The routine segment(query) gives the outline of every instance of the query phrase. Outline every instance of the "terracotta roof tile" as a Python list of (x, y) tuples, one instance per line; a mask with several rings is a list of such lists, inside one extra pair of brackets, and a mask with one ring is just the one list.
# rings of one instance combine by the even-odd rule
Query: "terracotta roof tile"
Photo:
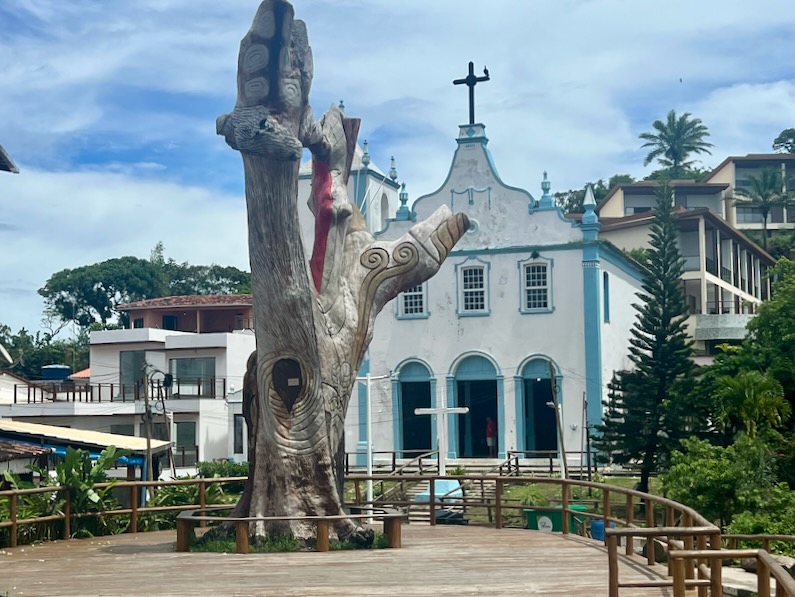
[(221, 306), (252, 306), (252, 294), (236, 294), (234, 295), (194, 295), (163, 297), (138, 301), (119, 305), (118, 309), (122, 311), (142, 309), (159, 308), (188, 307), (197, 307), (202, 306), (206, 307)]
[(30, 458), (40, 456), (52, 452), (49, 448), (0, 439), (0, 462), (5, 462), (20, 458)]

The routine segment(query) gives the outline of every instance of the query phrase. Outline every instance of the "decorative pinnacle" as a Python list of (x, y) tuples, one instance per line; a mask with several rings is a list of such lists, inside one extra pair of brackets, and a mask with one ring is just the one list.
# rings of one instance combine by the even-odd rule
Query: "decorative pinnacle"
[(365, 167), (369, 166), (371, 159), (369, 153), (368, 144), (367, 140), (364, 140), (363, 146), (363, 150), (362, 163)]
[(397, 181), (396, 180), (398, 176), (396, 168), (396, 162), (394, 156), (391, 157), (391, 162), (390, 169), (388, 174), (389, 178), (393, 181)]
[(544, 195), (548, 195), (551, 187), (551, 183), (548, 179), (548, 175), (547, 171), (543, 171), (543, 180), (541, 184), (541, 187)]
[(339, 101), (339, 105), (338, 107), (341, 113), (342, 112), (344, 114), (345, 107), (344, 102), (342, 99)]
[(406, 184), (404, 181), (401, 185), (401, 190), (399, 195), (399, 199), (401, 203), (401, 207), (406, 207), (407, 205), (408, 198), (408, 194), (406, 190)]

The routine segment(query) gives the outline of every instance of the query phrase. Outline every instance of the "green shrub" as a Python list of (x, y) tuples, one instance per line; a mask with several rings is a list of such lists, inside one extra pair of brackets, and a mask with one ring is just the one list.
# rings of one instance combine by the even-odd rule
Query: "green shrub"
[[(731, 523), (723, 530), (727, 534), (772, 534), (795, 535), (795, 500), (786, 483), (780, 483), (768, 489), (767, 499), (764, 506), (755, 511), (745, 511), (735, 515)], [(770, 545), (771, 552), (776, 554), (794, 556), (795, 550), (792, 542), (773, 541)], [(761, 547), (760, 542), (744, 541), (738, 541), (738, 548), (756, 548)]]
[[(248, 477), (249, 471), (249, 465), (247, 462), (239, 463), (228, 461), (213, 462), (207, 461), (197, 463), (197, 469), (200, 477), (207, 478), (222, 477), (220, 478), (235, 477)], [(244, 487), (244, 483), (226, 483), (222, 485), (225, 492), (239, 494), (243, 492)]]
[[(171, 485), (159, 487), (146, 505), (153, 507), (171, 507), (199, 505), (199, 484), (186, 484), (184, 485)], [(141, 515), (139, 525), (143, 531), (151, 531), (171, 529), (175, 528), (179, 510), (167, 511), (148, 512)], [(237, 496), (226, 496), (219, 483), (210, 483), (206, 486), (205, 497), (205, 504), (212, 504), (233, 503), (237, 500)], [(196, 477), (186, 476), (179, 479), (192, 479)]]

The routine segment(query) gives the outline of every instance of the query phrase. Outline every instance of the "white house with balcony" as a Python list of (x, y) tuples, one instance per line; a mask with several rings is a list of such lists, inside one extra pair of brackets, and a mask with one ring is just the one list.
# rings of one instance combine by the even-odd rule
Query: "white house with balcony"
[(255, 347), (255, 337), (251, 329), (251, 295), (168, 297), (133, 303), (120, 307), (130, 315), (130, 329), (91, 332), (90, 383), (77, 385), (68, 381), (35, 384), (31, 390), (26, 387), (10, 393), (11, 399), (0, 406), (0, 417), (26, 422), (140, 437), (146, 436), (145, 405), (149, 401), (153, 415), (153, 439), (172, 441), (177, 471), (190, 472), (198, 461), (228, 458), (228, 422), (230, 415), (227, 396), (241, 388), (247, 359)]
[[(525, 190), (505, 184), (496, 171), (483, 124), (461, 125), (451, 166), (439, 189), (416, 200), (410, 210), (405, 189), (400, 195), (401, 207), (376, 239), (395, 240), (443, 204), (468, 215), (472, 225), (431, 280), (400, 295), (379, 314), (368, 356), (360, 374), (389, 378), (371, 386), (374, 449), (379, 450), (427, 450), (438, 446), (451, 458), (489, 457), (485, 431), (488, 417), (497, 423), (497, 456), (504, 457), (511, 451), (558, 451), (559, 443), (552, 392), (554, 387), (562, 416), (563, 442), (576, 462), (585, 447), (585, 427), (600, 422), (605, 388), (614, 370), (628, 367), (628, 338), (636, 314), (630, 305), (640, 287), (641, 267), (608, 242), (598, 239), (600, 224), (592, 194), (582, 223), (566, 219), (554, 202), (545, 172), (539, 201)], [(366, 391), (361, 383), (352, 400), (346, 423), (346, 450), (364, 450)], [(443, 439), (435, 417), (414, 414), (417, 407), (468, 406), (469, 414), (447, 415), (449, 435)]]

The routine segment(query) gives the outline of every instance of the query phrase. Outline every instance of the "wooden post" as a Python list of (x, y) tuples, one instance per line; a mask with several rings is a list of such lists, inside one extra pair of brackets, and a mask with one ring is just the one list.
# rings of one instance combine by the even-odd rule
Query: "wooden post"
[[(766, 563), (761, 558), (757, 557), (756, 562), (757, 584), (757, 593), (758, 597), (770, 597), (770, 570)], [(778, 587), (777, 592), (778, 594)]]
[[(707, 535), (699, 535), (696, 539), (698, 551), (706, 550), (707, 546)], [(701, 569), (701, 564), (706, 564), (706, 560), (702, 559), (696, 559), (696, 570), (698, 579), (705, 579), (704, 575)], [(698, 586), (697, 591), (698, 597), (708, 597), (707, 591), (708, 587), (704, 586)]]
[[(654, 503), (649, 499), (644, 499), (644, 504), (646, 523), (646, 528), (651, 528), (655, 527), (654, 512)], [(651, 536), (646, 538), (647, 564), (652, 567), (655, 563), (655, 547), (654, 542), (655, 538)]]
[[(718, 559), (711, 559), (710, 564), (711, 576), (710, 574), (711, 590), (711, 595), (721, 595), (723, 591), (722, 582), (722, 560)], [(719, 532), (710, 535), (710, 549), (717, 550), (721, 550), (721, 536)]]
[[(694, 572), (691, 560), (686, 562), (683, 559), (683, 564), (685, 572), (685, 578), (690, 579), (694, 579)], [(694, 542), (693, 535), (684, 534), (683, 539), (685, 550), (694, 550)], [(693, 526), (692, 516), (684, 511), (682, 517), (682, 525), (685, 529)]]
[(686, 597), (686, 584), (685, 579), (686, 575), (685, 566), (685, 562), (683, 558), (677, 558), (672, 561), (673, 575), (673, 591), (674, 597)]
[(402, 545), (402, 540), (401, 519), (398, 517), (390, 517), (388, 518), (384, 518), (384, 531), (387, 537), (388, 543), (390, 548), (400, 548)]
[(193, 521), (187, 518), (180, 518), (178, 517), (176, 521), (176, 530), (177, 534), (176, 549), (177, 552), (188, 552), (190, 547), (193, 531)]
[(133, 533), (137, 533), (138, 519), (138, 496), (137, 487), (133, 485), (134, 486), (130, 486), (130, 506), (131, 510), (129, 532)]
[(607, 542), (607, 535), (606, 531), (609, 527), (610, 507), (610, 493), (608, 489), (604, 489), (603, 494), (603, 517), (605, 533), (605, 542)]
[(501, 479), (496, 479), (495, 498), (495, 528), (500, 529), (502, 528), (502, 495), (503, 483)]
[(235, 524), (236, 546), (236, 553), (241, 554), (249, 554), (249, 523), (246, 519), (245, 521), (237, 521)]
[[(675, 527), (675, 514), (673, 506), (666, 506), (665, 513), (666, 511), (666, 520), (665, 525), (669, 527)], [(667, 536), (666, 541), (668, 550), (668, 554), (674, 547), (672, 543), (673, 540), (671, 536)], [(667, 572), (669, 576), (672, 576), (672, 564), (669, 556), (667, 559)]]
[[(206, 486), (205, 479), (201, 479), (199, 485), (199, 505), (203, 515), (206, 508)], [(207, 522), (203, 520), (199, 523), (201, 527), (205, 527)], [(247, 553), (246, 551), (242, 553)]]
[(360, 486), (359, 481), (357, 478), (354, 482), (355, 484), (354, 488), (355, 492), (355, 505), (360, 506), (361, 506), (361, 490)]
[[(630, 528), (634, 523), (634, 511), (633, 496), (630, 494), (626, 494), (626, 508), (625, 519), (627, 524), (627, 528)], [(629, 556), (633, 555), (634, 549), (634, 538), (631, 534), (625, 537), (625, 554)]]
[(68, 489), (64, 489), (64, 539), (68, 539), (71, 538), (71, 508), (70, 493)]
[(609, 534), (607, 528), (605, 531), (605, 540), (607, 545), (608, 555), (609, 579), (609, 590), (608, 597), (619, 597), (618, 565), (617, 546), (617, 538), (614, 534)]
[(9, 512), (11, 524), (10, 531), (10, 547), (15, 548), (17, 545), (17, 495), (12, 493), (9, 497)]
[(569, 486), (565, 477), (562, 481), (562, 506), (561, 504), (562, 512), (562, 535), (568, 535), (570, 531), (569, 526)]
[(327, 519), (317, 520), (317, 537), (316, 548), (318, 552), (326, 552), (330, 550), (329, 539), (329, 522)]
[(429, 485), (429, 489), (430, 495), (429, 494), (430, 520), (430, 526), (436, 526), (435, 499), (435, 478), (431, 477)]

